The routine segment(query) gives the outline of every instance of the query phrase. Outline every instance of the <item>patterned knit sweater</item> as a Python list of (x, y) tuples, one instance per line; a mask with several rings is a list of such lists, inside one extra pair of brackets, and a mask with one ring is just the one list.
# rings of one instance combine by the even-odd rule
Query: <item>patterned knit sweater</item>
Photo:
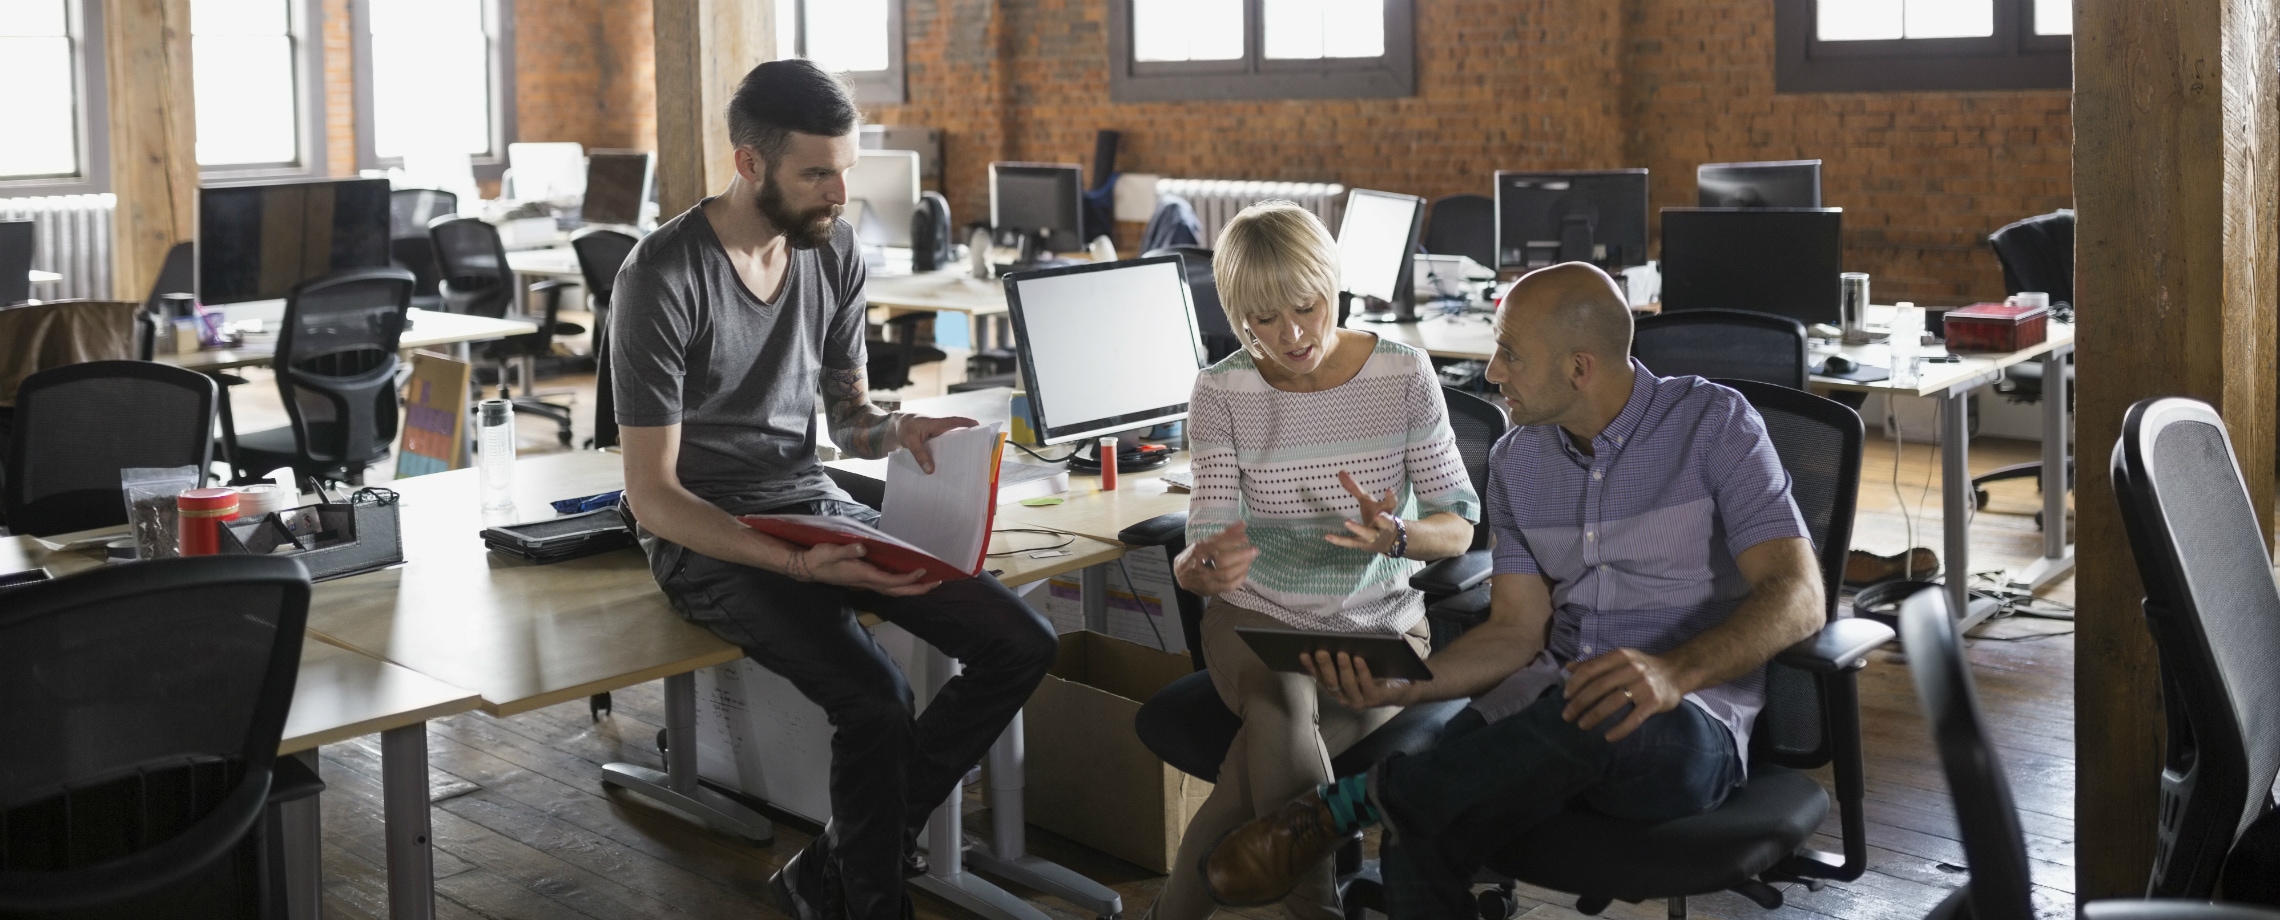
[(1320, 392), (1296, 393), (1277, 390), (1263, 378), (1250, 354), (1240, 351), (1200, 373), (1191, 400), (1188, 431), (1195, 481), (1186, 533), (1191, 544), (1223, 531), (1237, 520), (1246, 521), (1248, 540), (1260, 549), (1244, 584), (1224, 598), (1299, 628), (1382, 633), (1405, 631), (1424, 615), (1422, 595), (1406, 584), (1422, 563), (1336, 546), (1323, 538), (1358, 516), (1358, 502), (1337, 481), (1341, 469), (1372, 495), (1394, 489), (1403, 517), (1414, 521), (1446, 510), (1478, 522), (1481, 507), (1456, 446), (1436, 376), (1422, 351), (1379, 338), (1365, 366), (1348, 382)]

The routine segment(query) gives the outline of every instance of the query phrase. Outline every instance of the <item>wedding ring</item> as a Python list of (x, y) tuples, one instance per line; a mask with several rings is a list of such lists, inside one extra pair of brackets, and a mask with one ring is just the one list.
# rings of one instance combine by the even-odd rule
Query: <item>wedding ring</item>
[(1216, 558), (1207, 556), (1202, 560), (1202, 566), (1208, 569), (1217, 569)]
[(1620, 692), (1624, 695), (1626, 699), (1635, 702), (1635, 698), (1632, 692), (1627, 688), (1621, 688)]

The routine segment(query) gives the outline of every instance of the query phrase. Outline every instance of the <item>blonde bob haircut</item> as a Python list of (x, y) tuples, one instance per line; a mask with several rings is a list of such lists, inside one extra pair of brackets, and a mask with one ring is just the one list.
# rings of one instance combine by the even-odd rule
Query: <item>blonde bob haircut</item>
[(1340, 283), (1339, 255), (1333, 238), (1317, 215), (1288, 200), (1266, 200), (1246, 208), (1221, 229), (1213, 260), (1213, 276), (1228, 320), (1248, 348), (1255, 348), (1255, 338), (1247, 328), (1245, 317), (1273, 313), (1319, 300), (1334, 310)]

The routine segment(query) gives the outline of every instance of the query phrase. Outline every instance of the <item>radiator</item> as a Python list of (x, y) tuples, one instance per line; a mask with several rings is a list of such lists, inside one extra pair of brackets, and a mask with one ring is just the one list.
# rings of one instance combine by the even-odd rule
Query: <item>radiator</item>
[(106, 299), (113, 298), (113, 227), (116, 199), (111, 193), (61, 196), (0, 198), (0, 220), (32, 219), (35, 223), (33, 268), (62, 274), (61, 284), (36, 284), (31, 295), (39, 300)]
[(1346, 187), (1335, 183), (1163, 178), (1158, 181), (1156, 192), (1181, 196), (1192, 204), (1203, 227), (1203, 246), (1212, 246), (1221, 228), (1244, 208), (1263, 200), (1276, 199), (1288, 200), (1317, 214), (1335, 234), (1346, 194)]

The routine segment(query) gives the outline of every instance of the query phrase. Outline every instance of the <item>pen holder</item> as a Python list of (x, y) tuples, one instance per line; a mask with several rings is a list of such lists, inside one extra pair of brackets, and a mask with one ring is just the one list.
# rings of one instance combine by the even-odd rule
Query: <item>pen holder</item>
[(220, 528), (219, 541), (221, 554), (280, 555), (299, 559), (315, 583), (374, 570), (403, 562), (398, 513), (395, 503), (369, 503), (325, 503), (281, 511), (229, 523)]

